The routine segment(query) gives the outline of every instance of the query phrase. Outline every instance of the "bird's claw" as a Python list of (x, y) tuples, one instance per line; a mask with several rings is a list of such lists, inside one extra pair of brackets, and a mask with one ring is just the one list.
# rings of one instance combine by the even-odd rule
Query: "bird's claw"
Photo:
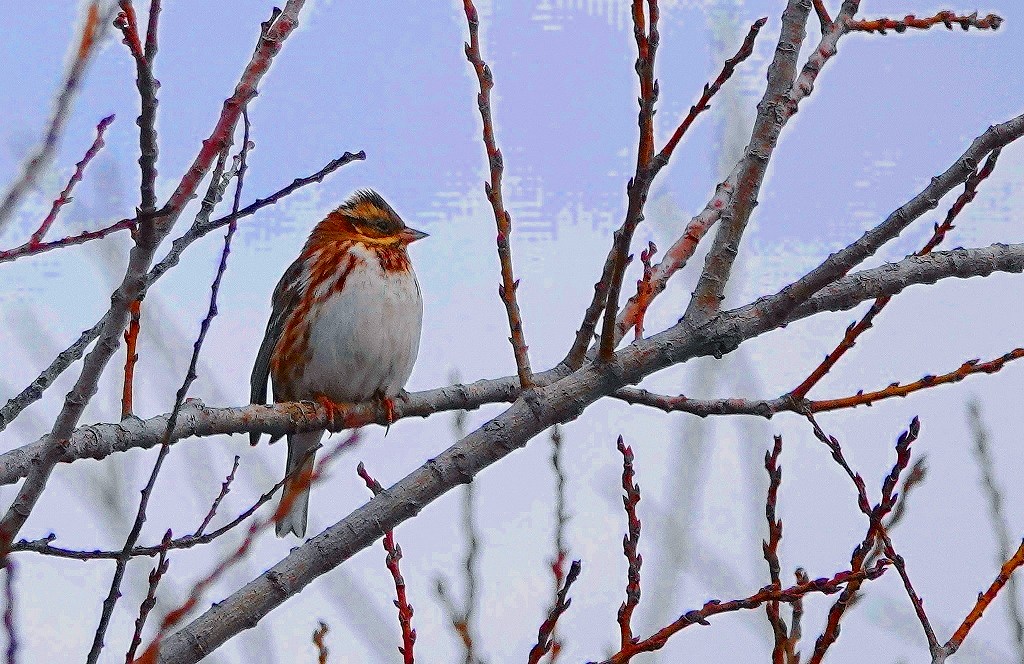
[(378, 392), (377, 397), (384, 409), (386, 421), (385, 436), (386, 436), (390, 429), (390, 427), (395, 420), (395, 408), (393, 399)]
[(327, 414), (328, 424), (332, 430), (336, 425), (335, 423), (336, 417), (341, 407), (323, 394), (319, 394), (314, 397), (314, 401), (324, 408)]

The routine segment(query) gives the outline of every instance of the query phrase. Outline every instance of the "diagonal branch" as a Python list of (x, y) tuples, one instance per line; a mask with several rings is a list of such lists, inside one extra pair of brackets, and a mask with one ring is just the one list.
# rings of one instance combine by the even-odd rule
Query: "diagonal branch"
[[(805, 380), (790, 393), (796, 399), (802, 399), (835, 365), (855, 344), (860, 335), (872, 327), (874, 320), (891, 300), (891, 296), (883, 296), (876, 299), (860, 321), (848, 327), (843, 338), (833, 351), (811, 372)], [(955, 227), (953, 223), (960, 213), (976, 197), (978, 185), (992, 173), (1002, 148), (997, 148), (989, 154), (983, 167), (966, 179), (964, 190), (948, 211), (942, 224), (935, 224), (931, 238), (914, 256), (922, 256), (928, 254), (944, 240), (947, 233)]]
[(735, 191), (722, 213), (719, 226), (705, 262), (705, 266), (686, 312), (685, 319), (692, 324), (699, 324), (719, 310), (743, 232), (756, 203), (758, 193), (783, 127), (796, 111), (798, 101), (790, 99), (790, 90), (797, 76), (797, 59), (805, 34), (805, 26), (811, 6), (809, 0), (789, 0), (782, 17), (782, 27), (774, 58), (768, 70), (768, 80), (764, 96), (758, 106), (758, 111), (750, 141), (742, 158)]

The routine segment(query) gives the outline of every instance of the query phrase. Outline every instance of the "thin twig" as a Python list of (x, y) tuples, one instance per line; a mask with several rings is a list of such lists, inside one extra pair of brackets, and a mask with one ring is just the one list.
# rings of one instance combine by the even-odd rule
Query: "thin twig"
[(129, 323), (124, 335), (126, 354), (123, 378), (121, 420), (124, 420), (133, 415), (134, 376), (137, 363), (139, 358), (137, 350), (138, 340), (141, 329), (141, 299), (134, 299), (129, 306)]
[(96, 126), (96, 137), (82, 158), (77, 164), (65, 187), (53, 202), (50, 211), (25, 245), (9, 252), (2, 252), (0, 256), (14, 252), (23, 247), (34, 247), (40, 244), (63, 206), (72, 200), (71, 194), (76, 184), (81, 181), (87, 166), (105, 144), (103, 139), (106, 128), (116, 119), (113, 114), (102, 119)]
[(635, 297), (638, 309), (634, 326), (634, 341), (643, 338), (644, 322), (646, 312), (654, 297), (654, 288), (652, 282), (654, 270), (651, 263), (651, 259), (657, 251), (657, 247), (654, 242), (650, 241), (647, 249), (641, 251), (641, 261), (643, 268), (641, 279), (637, 280), (637, 291)]
[[(414, 658), (413, 650), (416, 638), (416, 630), (412, 628), (411, 620), (414, 612), (412, 605), (407, 601), (406, 584), (400, 570), (400, 561), (402, 557), (401, 547), (395, 542), (393, 530), (387, 530), (384, 535), (382, 543), (387, 554), (386, 559), (386, 566), (391, 573), (395, 584), (397, 598), (394, 603), (398, 610), (399, 623), (401, 628), (403, 645), (398, 648), (403, 657), (404, 664), (414, 664)], [(366, 470), (363, 462), (358, 462), (357, 473), (364, 481), (368, 489), (376, 496), (385, 489)]]
[[(566, 507), (566, 475), (562, 460), (563, 442), (562, 429), (557, 423), (551, 430), (551, 464), (555, 479), (555, 518), (554, 541), (555, 554), (551, 562), (551, 567), (555, 597), (552, 606), (556, 606), (558, 602), (558, 594), (565, 576), (565, 563), (569, 555), (565, 531), (569, 518)], [(562, 643), (557, 634), (557, 625), (553, 625), (550, 634), (551, 642), (549, 664), (555, 664), (561, 653)]]
[(559, 618), (571, 605), (571, 599), (567, 599), (567, 595), (572, 585), (576, 581), (581, 571), (581, 561), (575, 560), (571, 564), (563, 586), (557, 594), (555, 603), (551, 610), (539, 629), (537, 642), (531, 649), (528, 655), (528, 664), (538, 664), (543, 656), (553, 647), (553, 634)]
[(812, 3), (819, 20), (821, 32), (822, 35), (824, 35), (832, 30), (833, 25), (832, 20), (827, 9), (824, 4), (824, 0), (812, 0)]
[(101, 42), (110, 19), (111, 9), (107, 9), (101, 16), (100, 0), (92, 0), (85, 8), (81, 31), (77, 40), (71, 44), (72, 53), (69, 66), (55, 100), (53, 110), (44, 137), (23, 164), (21, 173), (14, 181), (0, 199), (0, 235), (2, 235), (25, 193), (33, 187), (41, 171), (45, 169), (51, 160), (70, 113), (72, 105), (86, 70), (96, 50), (96, 46)]
[(635, 173), (627, 185), (627, 207), (626, 218), (620, 228), (614, 232), (611, 259), (611, 269), (607, 276), (607, 292), (598, 358), (603, 362), (610, 362), (615, 348), (615, 323), (618, 313), (618, 302), (626, 268), (631, 259), (629, 253), (633, 235), (637, 227), (644, 217), (643, 213), (650, 186), (658, 169), (654, 165), (654, 151), (653, 120), (659, 87), (654, 75), (656, 55), (660, 39), (658, 29), (659, 9), (657, 0), (647, 0), (648, 20), (645, 26), (644, 0), (632, 0), (633, 33), (637, 44), (637, 57), (635, 65), (640, 87), (638, 123), (639, 127), (639, 138)]
[(156, 593), (161, 580), (168, 569), (167, 551), (172, 539), (172, 532), (169, 528), (165, 533), (160, 548), (159, 558), (156, 565), (149, 575), (147, 596), (140, 605), (138, 617), (135, 622), (135, 629), (130, 646), (125, 658), (125, 664), (132, 664), (135, 658), (135, 654), (142, 641), (142, 633), (149, 614), (155, 606), (157, 601)]
[(634, 484), (633, 453), (630, 447), (624, 445), (622, 435), (617, 438), (617, 447), (623, 458), (622, 487), (626, 494), (622, 498), (627, 518), (627, 534), (623, 540), (623, 552), (627, 560), (626, 600), (620, 605), (617, 615), (620, 632), (620, 648), (625, 649), (633, 640), (631, 617), (640, 600), (641, 595), (640, 574), (642, 563), (642, 558), (637, 549), (641, 532), (641, 523), (636, 514), (636, 505), (641, 499), (639, 486)]
[[(858, 508), (869, 518), (869, 526), (864, 539), (851, 555), (851, 569), (859, 569), (866, 565), (866, 560), (877, 540), (881, 540), (884, 544), (886, 554), (899, 573), (924, 630), (932, 653), (939, 647), (936, 637), (924, 610), (922, 601), (914, 590), (906, 570), (903, 559), (895, 552), (882, 520), (892, 511), (897, 499), (895, 491), (901, 474), (909, 465), (911, 453), (911, 445), (918, 437), (920, 428), (919, 419), (913, 418), (907, 431), (901, 434), (896, 443), (897, 460), (883, 482), (880, 501), (872, 508), (863, 478), (851, 468), (846, 460), (838, 440), (824, 432), (812, 415), (808, 412), (807, 417), (817, 438), (828, 447), (833, 458), (850, 478), (858, 491)], [(839, 636), (840, 621), (859, 588), (859, 584), (849, 584), (830, 609), (825, 629), (817, 640), (809, 664), (819, 664), (829, 648)]]
[[(800, 664), (801, 655), (797, 648), (802, 635), (802, 619), (804, 611), (802, 598), (796, 598), (791, 604), (791, 610), (792, 612), (790, 630), (785, 646), (786, 652), (786, 664)], [(798, 567), (795, 571), (794, 575), (798, 584), (808, 583), (809, 578), (806, 572), (802, 567)]]
[(137, 78), (136, 82), (139, 93), (141, 110), (138, 118), (140, 151), (139, 164), (141, 176), (140, 192), (141, 200), (139, 211), (144, 215), (152, 215), (156, 210), (156, 186), (158, 146), (156, 127), (157, 91), (159, 85), (154, 76), (154, 62), (157, 50), (158, 17), (160, 10), (159, 0), (152, 0), (149, 12), (145, 50), (142, 45), (132, 0), (119, 0), (121, 10), (114, 23), (123, 33), (125, 42), (136, 63)]
[(694, 624), (709, 625), (709, 618), (724, 613), (756, 608), (769, 601), (792, 602), (810, 593), (834, 594), (843, 590), (844, 586), (855, 583), (859, 584), (880, 577), (888, 567), (889, 561), (883, 560), (873, 567), (859, 570), (841, 572), (830, 578), (819, 578), (782, 589), (774, 588), (770, 585), (762, 588), (756, 593), (746, 598), (728, 601), (710, 600), (699, 609), (689, 611), (681, 615), (677, 620), (645, 639), (635, 641), (606, 660), (601, 664), (626, 664), (637, 654), (645, 652), (653, 652), (662, 648), (671, 636)]
[(908, 15), (903, 19), (882, 18), (870, 20), (857, 20), (848, 22), (848, 30), (853, 31), (886, 34), (889, 29), (902, 34), (909, 28), (925, 30), (937, 25), (943, 25), (951, 31), (955, 25), (959, 25), (965, 31), (971, 28), (997, 30), (1004, 20), (1000, 17), (991, 13), (980, 19), (976, 12), (969, 15), (958, 15), (951, 11), (946, 10), (938, 12), (935, 16), (924, 18), (918, 18), (913, 15)]
[[(765, 506), (765, 512), (768, 525), (768, 539), (762, 542), (763, 554), (769, 568), (771, 585), (776, 588), (781, 588), (781, 567), (778, 555), (778, 547), (783, 535), (782, 521), (776, 515), (777, 497), (782, 478), (782, 470), (778, 463), (782, 448), (782, 436), (775, 435), (773, 449), (765, 454), (764, 466), (769, 478), (769, 484)], [(785, 664), (785, 651), (788, 638), (786, 623), (781, 617), (779, 601), (770, 601), (765, 604), (766, 614), (774, 636), (774, 644), (772, 652), (772, 664)]]
[(192, 536), (198, 538), (202, 536), (206, 528), (213, 519), (220, 504), (229, 491), (239, 465), (240, 460), (240, 456), (235, 455), (233, 462), (232, 469), (222, 484), (221, 489), (203, 520)]
[(483, 137), (489, 165), (489, 182), (485, 183), (485, 191), (493, 211), (497, 227), (497, 247), (501, 269), (501, 283), (499, 287), (499, 295), (506, 309), (511, 335), (510, 340), (512, 344), (521, 386), (524, 391), (533, 388), (532, 372), (517, 297), (519, 281), (514, 278), (510, 241), (512, 226), (511, 218), (503, 203), (502, 190), (503, 157), (496, 145), (490, 103), (490, 92), (494, 85), (492, 72), (482, 58), (479, 40), (479, 16), (472, 0), (463, 0), (471, 40), (465, 44), (465, 53), (475, 72), (479, 83), (478, 105), (483, 125)]
[(1024, 564), (1024, 542), (1023, 540), (1015, 553), (1002, 565), (1000, 571), (994, 581), (986, 591), (979, 594), (976, 602), (962, 623), (949, 640), (942, 648), (943, 652), (941, 656), (937, 658), (933, 657), (933, 664), (942, 664), (947, 656), (957, 651), (972, 628), (981, 618), (986, 608), (996, 597), (1005, 584), (1011, 579), (1014, 572)]

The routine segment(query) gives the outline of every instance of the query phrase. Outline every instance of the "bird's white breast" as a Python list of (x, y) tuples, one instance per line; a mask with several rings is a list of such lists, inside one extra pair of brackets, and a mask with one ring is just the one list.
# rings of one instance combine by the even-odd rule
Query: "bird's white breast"
[[(336, 276), (321, 286), (330, 293), (313, 307), (309, 332), (310, 360), (300, 380), (300, 398), (311, 398), (320, 393), (337, 402), (360, 402), (370, 399), (379, 391), (389, 398), (398, 394), (410, 376), (418, 351), (422, 322), (422, 298), (414, 270), (384, 271), (375, 253), (358, 243), (349, 249), (354, 260), (350, 271), (343, 261)], [(346, 280), (340, 285), (335, 281), (342, 278)]]

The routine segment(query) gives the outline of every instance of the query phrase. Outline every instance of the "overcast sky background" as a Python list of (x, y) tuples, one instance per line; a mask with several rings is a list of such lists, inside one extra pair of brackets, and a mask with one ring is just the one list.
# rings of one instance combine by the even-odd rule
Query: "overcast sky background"
[[(366, 150), (366, 159), (240, 224), (192, 395), (218, 407), (246, 404), (249, 372), (269, 313), (270, 292), (318, 219), (356, 188), (375, 187), (413, 225), (432, 235), (411, 250), (425, 297), (425, 328), (410, 391), (447, 384), (454, 370), (466, 381), (515, 373), (498, 283), (493, 220), (481, 188), (485, 170), (473, 73), (464, 59), (465, 21), (460, 2), (408, 3), (319, 0), (308, 5), (251, 106), (254, 143), (242, 201), (267, 194), (347, 151)], [(708, 422), (602, 400), (565, 429), (570, 555), (585, 562), (570, 611), (559, 623), (567, 662), (601, 658), (618, 638), (615, 617), (625, 584), (618, 433), (634, 446), (642, 500), (644, 597), (634, 623), (642, 636), (707, 599), (747, 596), (769, 581), (759, 542), (764, 535), (762, 455), (775, 433), (783, 434), (782, 570), (803, 566), (813, 578), (843, 570), (867, 526), (848, 480), (797, 416)], [(1023, 111), (1024, 8), (1012, 0), (949, 7), (913, 0), (865, 0), (864, 16), (927, 14), (943, 9), (1000, 13), (1007, 21), (997, 33), (946, 31), (847, 37), (783, 135), (742, 248), (730, 306), (779, 289), (873, 226), (951, 164), (983, 129)], [(635, 45), (626, 0), (480, 0), (484, 54), (495, 75), (494, 108), (527, 339), (536, 369), (556, 364), (570, 344), (625, 206), (625, 184), (634, 167), (636, 143)], [(1024, 364), (855, 412), (822, 415), (875, 496), (893, 460), (892, 444), (914, 414), (924, 422), (917, 453), (928, 455), (930, 473), (894, 538), (943, 641), (997, 572), (998, 558), (964, 409), (969, 399), (981, 402), (1004, 491), (1012, 540), (1024, 533), (1020, 401)], [(749, 129), (779, 26), (783, 0), (662, 1), (657, 134), (661, 145), (756, 17), (770, 16), (756, 50), (693, 129), (655, 185), (635, 249), (652, 239), (665, 249), (706, 201)], [(952, 370), (968, 358), (993, 358), (1021, 344), (1020, 276), (1002, 276), (909, 289), (810, 396), (841, 396)], [(550, 602), (554, 484), (546, 435), (477, 477), (482, 547), (479, 644), (491, 662), (524, 660)], [(164, 2), (158, 60), (161, 203), (193, 159), (250, 55), (270, 2)], [(91, 69), (53, 164), (0, 241), (3, 248), (20, 244), (36, 228), (106, 114), (117, 113), (103, 149), (49, 235), (54, 238), (130, 215), (137, 204), (137, 98), (132, 60), (110, 31)], [(0, 266), (0, 344), (5, 350), (0, 399), (16, 394), (104, 311), (124, 269), (129, 239), (117, 237)], [(379, 543), (320, 580), (215, 654), (211, 661), (315, 661), (310, 636), (320, 618), (330, 623), (331, 662), (396, 661), (398, 637), (392, 586)], [(43, 130), (80, 7), (70, 2), (28, 3), (5, 17), (8, 35), (0, 44), (0, 181), (9, 182)], [(242, 466), (215, 525), (240, 512), (283, 473), (284, 445), (251, 447), (239, 436), (184, 441), (174, 447), (159, 483), (141, 541), (194, 531), (238, 453)], [(21, 535), (32, 539), (55, 531), (60, 545), (84, 549), (121, 547), (155, 450), (61, 467)], [(695, 396), (776, 396), (794, 387), (839, 338), (855, 312), (814, 317), (750, 342), (725, 360), (693, 362), (650, 378), (644, 387)], [(20, 556), (17, 618), (25, 661), (75, 661), (86, 653), (114, 565)], [(145, 418), (170, 410), (204, 312), (223, 236), (213, 232), (146, 298), (135, 413)], [(461, 597), (461, 497), (456, 490), (396, 530), (418, 631), (417, 662), (452, 662), (460, 651), (433, 594), (434, 579), (444, 573)], [(359, 459), (388, 486), (452, 443), (449, 414), (368, 430), (361, 448), (343, 456), (313, 494), (309, 533), (316, 534), (367, 500), (354, 468)], [(869, 586), (866, 600), (849, 614), (829, 661), (924, 662), (926, 645), (895, 572)], [(947, 240), (948, 247), (1022, 241), (1024, 147), (1013, 145)], [(672, 638), (660, 661), (690, 656), (766, 662), (771, 642), (762, 609), (724, 616)], [(961, 650), (960, 661), (1003, 662), (1013, 656), (1004, 591)], [(77, 365), (0, 436), (2, 452), (34, 440), (47, 430), (78, 370)], [(133, 562), (103, 661), (122, 660), (152, 561)], [(173, 607), (218, 560), (212, 549), (173, 553), (159, 606)], [(220, 600), (284, 556), (296, 542), (267, 536), (205, 599)], [(682, 315), (702, 253), (648, 314), (647, 330), (659, 332)], [(923, 244), (955, 193), (868, 263), (900, 259)], [(119, 411), (121, 350), (82, 422), (116, 421)], [(832, 598), (808, 600), (804, 647), (811, 648)], [(494, 405), (469, 414), (472, 427), (501, 411)], [(819, 35), (812, 15), (804, 54)], [(15, 487), (1, 488), (0, 505), (8, 505)], [(186, 212), (173, 236), (192, 223)]]

